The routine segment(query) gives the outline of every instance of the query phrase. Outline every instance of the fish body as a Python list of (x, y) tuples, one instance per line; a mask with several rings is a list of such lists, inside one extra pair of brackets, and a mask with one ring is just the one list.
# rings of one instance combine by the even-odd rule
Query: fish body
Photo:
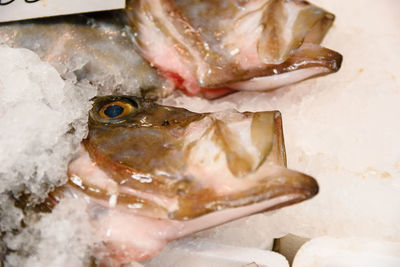
[(20, 47), (32, 50), (43, 60), (52, 64), (64, 79), (80, 83), (89, 83), (98, 88), (98, 95), (119, 94), (163, 96), (171, 89), (152, 67), (135, 52), (135, 46), (131, 39), (130, 29), (125, 24), (121, 12), (115, 11), (96, 14), (73, 15), (0, 24), (0, 42), (13, 47)]
[(129, 96), (106, 96), (96, 98), (89, 116), (89, 135), (82, 143), (82, 153), (70, 163), (68, 170), (70, 181), (63, 189), (63, 193), (53, 193), (53, 198), (69, 195), (89, 200), (89, 210), (96, 232), (105, 243), (105, 249), (96, 255), (104, 261), (113, 261), (121, 264), (148, 259), (154, 256), (170, 241), (244, 216), (277, 208), (308, 199), (318, 192), (317, 182), (309, 176), (287, 169), (280, 113), (276, 111), (255, 113), (230, 111), (200, 114), (180, 108), (159, 105), (151, 101)]
[(342, 55), (319, 45), (334, 20), (334, 15), (306, 1), (262, 0), (243, 1), (239, 0), (212, 1), (156, 0), (140, 0), (138, 1), (128, 1), (126, 13), (135, 33), (138, 50), (143, 57), (160, 69), (164, 76), (190, 95), (201, 94), (208, 98), (214, 98), (236, 90), (265, 90), (279, 87), (306, 79), (335, 72), (341, 67)]

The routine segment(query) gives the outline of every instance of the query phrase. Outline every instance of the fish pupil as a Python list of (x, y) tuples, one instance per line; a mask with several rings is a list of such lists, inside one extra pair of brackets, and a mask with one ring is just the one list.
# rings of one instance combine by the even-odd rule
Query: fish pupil
[(122, 114), (124, 110), (124, 108), (118, 105), (110, 105), (104, 110), (104, 114), (107, 116), (111, 118), (114, 118)]

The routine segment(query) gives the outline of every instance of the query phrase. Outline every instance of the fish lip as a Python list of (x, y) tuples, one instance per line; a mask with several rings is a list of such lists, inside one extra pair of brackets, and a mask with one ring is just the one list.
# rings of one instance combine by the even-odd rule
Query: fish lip
[[(323, 48), (327, 51), (327, 58), (325, 66), (322, 66), (328, 69), (328, 73), (326, 74), (332, 73), (339, 71), (342, 65), (343, 59), (343, 55), (338, 52), (335, 51), (327, 48)], [(322, 74), (322, 76), (325, 75), (325, 74)]]
[(251, 205), (260, 202), (274, 199), (279, 197), (286, 196), (290, 195), (295, 197), (287, 201), (282, 202), (277, 204), (270, 208), (266, 209), (261, 212), (263, 212), (283, 207), (303, 201), (311, 198), (315, 196), (319, 191), (319, 186), (317, 181), (312, 177), (295, 171), (295, 177), (278, 177), (271, 181), (272, 185), (267, 185), (266, 188), (265, 193), (261, 195), (259, 200), (246, 204)]
[(275, 193), (262, 200), (253, 203), (249, 203), (246, 205), (241, 205), (208, 213), (197, 217), (186, 220), (173, 220), (180, 223), (184, 226), (183, 227), (177, 236), (182, 237), (197, 232), (201, 231), (254, 214), (262, 213), (284, 207), (293, 204), (298, 203), (311, 198), (317, 194), (319, 190), (318, 184), (316, 180), (310, 176), (298, 173), (300, 177), (296, 179), (298, 183), (296, 181), (292, 184), (279, 184), (268, 187), (268, 191), (272, 191)]
[(282, 166), (273, 165), (271, 167), (275, 173), (256, 184), (246, 191), (237, 192), (236, 194), (228, 195), (212, 199), (208, 202), (200, 204), (196, 201), (191, 201), (191, 210), (192, 214), (190, 216), (182, 214), (180, 209), (168, 214), (169, 219), (181, 221), (191, 220), (214, 213), (217, 213), (224, 210), (245, 208), (253, 205), (256, 206), (263, 202), (275, 203), (266, 207), (265, 209), (259, 209), (255, 212), (250, 212), (244, 216), (276, 209), (297, 203), (312, 198), (318, 193), (319, 189), (317, 181), (312, 177), (302, 173), (290, 170)]
[[(229, 88), (235, 90), (231, 86), (237, 83), (246, 82), (256, 78), (271, 77), (284, 74), (289, 74), (295, 71), (311, 69), (312, 68), (319, 68), (320, 72), (316, 74), (291, 83), (297, 83), (302, 81), (319, 77), (338, 72), (340, 70), (343, 60), (343, 56), (339, 52), (314, 44), (305, 44), (300, 48), (299, 48), (297, 53), (280, 64), (265, 65), (265, 67), (260, 69), (251, 69), (247, 71), (245, 75), (238, 75), (227, 80), (221, 80), (217, 83), (204, 80), (198, 85), (204, 88), (212, 90), (214, 88)], [(277, 85), (279, 86), (269, 88), (272, 89), (276, 89), (283, 86)], [(312, 54), (317, 50), (318, 54)], [(277, 70), (277, 73), (273, 72)]]
[(297, 203), (310, 199), (317, 195), (319, 191), (319, 186), (317, 181), (313, 177), (306, 175), (302, 174), (301, 178), (302, 180), (299, 186), (298, 184), (291, 185), (280, 185), (272, 186), (271, 189), (275, 193), (267, 199), (271, 199), (287, 195), (295, 196), (293, 198), (287, 201), (282, 202), (269, 208), (264, 210), (263, 212), (277, 209)]
[(343, 60), (343, 55), (337, 52), (336, 51), (334, 57), (336, 58), (334, 67), (332, 69), (333, 72), (337, 72), (341, 67)]

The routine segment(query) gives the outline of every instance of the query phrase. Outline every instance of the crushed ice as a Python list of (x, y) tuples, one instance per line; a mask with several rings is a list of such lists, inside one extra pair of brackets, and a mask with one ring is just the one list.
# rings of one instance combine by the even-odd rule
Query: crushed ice
[[(30, 50), (10, 48), (2, 44), (0, 48), (0, 121), (1, 128), (0, 143), (1, 158), (0, 173), (0, 232), (4, 233), (1, 239), (8, 240), (14, 247), (36, 245), (35, 251), (40, 254), (41, 246), (48, 246), (47, 250), (58, 246), (62, 249), (64, 241), (58, 234), (63, 233), (61, 224), (68, 224), (75, 225), (74, 216), (65, 216), (55, 214), (45, 215), (39, 226), (27, 227), (22, 231), (21, 226), (36, 220), (37, 215), (28, 209), (44, 198), (48, 191), (67, 180), (66, 173), (67, 164), (78, 147), (81, 140), (87, 133), (87, 112), (90, 107), (90, 99), (95, 95), (96, 89), (89, 85), (80, 84), (79, 86), (69, 81), (64, 81), (56, 70), (48, 63), (41, 61), (37, 55)], [(15, 207), (13, 199), (24, 198), (24, 205), (23, 210)], [(39, 243), (30, 244), (39, 231), (41, 238)], [(28, 256), (10, 253), (9, 258), (15, 262), (17, 257)], [(68, 232), (71, 238), (75, 238), (74, 229)], [(6, 266), (21, 266), (10, 263), (6, 260)], [(51, 231), (40, 232), (41, 226)], [(53, 239), (57, 246), (48, 242)], [(13, 235), (21, 232), (21, 235)]]

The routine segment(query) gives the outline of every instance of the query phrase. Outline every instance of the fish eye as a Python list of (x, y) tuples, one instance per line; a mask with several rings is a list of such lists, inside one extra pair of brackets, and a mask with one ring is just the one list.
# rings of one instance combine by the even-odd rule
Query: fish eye
[(118, 119), (130, 114), (135, 111), (136, 107), (130, 103), (119, 100), (105, 104), (101, 109), (100, 108), (99, 114), (101, 118), (108, 119)]
[(110, 105), (104, 110), (104, 114), (109, 117), (113, 118), (117, 117), (123, 113), (124, 109), (124, 108), (118, 105)]

